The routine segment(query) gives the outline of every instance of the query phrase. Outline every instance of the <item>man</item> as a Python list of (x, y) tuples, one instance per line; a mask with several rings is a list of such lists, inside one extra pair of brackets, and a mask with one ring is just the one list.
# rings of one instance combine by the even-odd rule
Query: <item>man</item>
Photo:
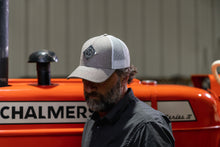
[(163, 147), (174, 146), (174, 140), (170, 122), (165, 115), (160, 112), (155, 110), (135, 97), (131, 89), (127, 87), (127, 84), (131, 82), (136, 72), (135, 66), (130, 66), (130, 57), (128, 48), (122, 40), (110, 35), (105, 34), (90, 39), (84, 43), (81, 53), (80, 64), (69, 76), (68, 78), (82, 78), (83, 80), (85, 98), (89, 108), (94, 112), (91, 117), (86, 123), (84, 129), (82, 140), (82, 147), (146, 147), (144, 146), (151, 147), (158, 146)]

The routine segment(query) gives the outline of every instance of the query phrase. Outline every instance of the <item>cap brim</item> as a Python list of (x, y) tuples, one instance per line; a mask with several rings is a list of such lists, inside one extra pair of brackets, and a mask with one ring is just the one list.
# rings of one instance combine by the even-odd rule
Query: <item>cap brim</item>
[(114, 73), (115, 69), (106, 69), (96, 68), (84, 66), (79, 66), (66, 78), (70, 79), (68, 78), (79, 78), (87, 80), (92, 82), (99, 83), (104, 82), (106, 80)]

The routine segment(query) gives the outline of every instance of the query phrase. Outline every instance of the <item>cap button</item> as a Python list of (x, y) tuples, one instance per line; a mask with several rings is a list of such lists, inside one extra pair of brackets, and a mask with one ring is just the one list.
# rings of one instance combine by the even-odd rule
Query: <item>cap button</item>
[(103, 36), (108, 36), (108, 34), (104, 34)]

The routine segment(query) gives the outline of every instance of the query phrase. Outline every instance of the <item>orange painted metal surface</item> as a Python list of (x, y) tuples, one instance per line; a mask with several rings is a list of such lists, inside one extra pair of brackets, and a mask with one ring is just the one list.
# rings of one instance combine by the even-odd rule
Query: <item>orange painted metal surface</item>
[[(69, 106), (55, 108), (56, 105), (60, 103), (59, 105), (78, 102), (84, 102), (83, 89), (82, 81), (78, 79), (72, 79), (68, 80), (64, 79), (52, 79), (52, 85), (48, 86), (37, 86), (37, 79), (9, 79), (9, 86), (0, 88), (0, 118), (7, 122), (0, 124), (0, 141), (2, 146), (7, 147), (15, 146), (18, 147), (23, 146), (60, 147), (67, 147), (72, 146), (76, 147), (80, 146), (84, 123), (70, 122), (53, 122), (52, 117), (41, 114), (44, 109), (54, 117), (58, 116), (65, 119), (70, 120), (67, 116), (69, 111), (69, 116), (74, 117), (80, 117), (84, 116), (84, 107), (82, 106), (69, 107)], [(133, 90), (135, 95), (140, 99), (146, 102), (156, 109), (163, 110), (166, 115), (171, 118), (173, 131), (177, 147), (207, 146), (218, 147), (220, 144), (220, 112), (219, 87), (220, 86), (212, 82), (212, 76), (208, 76), (211, 80), (211, 87), (209, 91), (204, 90), (199, 87), (201, 84), (196, 85), (198, 88), (186, 86), (174, 85), (147, 84), (135, 79), (133, 83), (129, 85)], [(29, 105), (27, 110), (20, 107), (22, 104)], [(12, 111), (16, 113), (13, 119), (10, 113)], [(46, 120), (47, 116), (49, 122), (41, 122), (41, 120)], [(198, 82), (202, 78), (196, 78)], [(7, 108), (2, 104), (8, 104)], [(62, 110), (64, 116), (60, 115)], [(16, 119), (20, 119), (17, 124)], [(26, 119), (31, 122), (26, 123)], [(19, 103), (19, 106), (13, 106)], [(81, 111), (78, 116), (78, 111)], [(41, 106), (42, 103), (45, 107)]]
[[(40, 146), (43, 147), (63, 147), (63, 146), (67, 147), (80, 146), (81, 142), (81, 137), (83, 130), (84, 124), (80, 123), (81, 124), (47, 124), (41, 123), (43, 124), (6, 124), (0, 125), (0, 141), (2, 146), (6, 147), (10, 147), (14, 146), (19, 147), (29, 146), (36, 147)], [(5, 87), (0, 87), (0, 101), (9, 102), (35, 102), (40, 101), (38, 102), (68, 101), (84, 101), (82, 86), (81, 80), (74, 80), (58, 79), (52, 80), (53, 85), (49, 86), (37, 86), (37, 79), (9, 79), (9, 85), (11, 86)]]

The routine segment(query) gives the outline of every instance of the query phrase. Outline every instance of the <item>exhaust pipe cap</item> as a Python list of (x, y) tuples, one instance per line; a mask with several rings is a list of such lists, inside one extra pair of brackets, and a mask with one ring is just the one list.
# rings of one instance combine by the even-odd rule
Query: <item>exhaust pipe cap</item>
[(37, 51), (33, 53), (29, 56), (29, 58), (28, 62), (31, 63), (41, 63), (54, 62), (58, 62), (58, 59), (54, 52), (43, 49), (44, 50)]
[(32, 63), (37, 63), (37, 71), (38, 85), (51, 85), (50, 68), (50, 62), (58, 62), (58, 59), (54, 52), (46, 50), (42, 50), (32, 53), (29, 57), (29, 61), (27, 62)]

